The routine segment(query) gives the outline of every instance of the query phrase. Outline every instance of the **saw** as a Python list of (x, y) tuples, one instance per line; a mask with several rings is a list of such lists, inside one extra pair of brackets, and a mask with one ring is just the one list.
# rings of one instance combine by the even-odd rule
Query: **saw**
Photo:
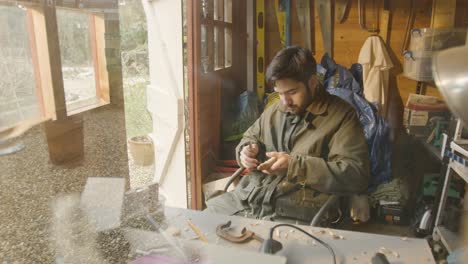
[(324, 51), (333, 59), (333, 31), (334, 11), (332, 13), (333, 1), (325, 0), (317, 0), (316, 3), (319, 16), (320, 26), (322, 34), (323, 43)]

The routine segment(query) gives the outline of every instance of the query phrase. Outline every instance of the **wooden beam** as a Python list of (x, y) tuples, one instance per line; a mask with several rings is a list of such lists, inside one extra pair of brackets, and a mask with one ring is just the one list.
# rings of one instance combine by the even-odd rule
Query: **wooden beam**
[(191, 199), (190, 204), (191, 209), (202, 209), (202, 200), (201, 189), (202, 185), (201, 176), (201, 170), (200, 147), (198, 137), (200, 129), (199, 124), (198, 84), (197, 81), (202, 70), (201, 61), (201, 49), (200, 42), (201, 38), (200, 33), (200, 22), (199, 11), (201, 11), (199, 1), (193, 0), (186, 0), (187, 20), (187, 53), (188, 92), (189, 113), (190, 149), (190, 170), (189, 174), (190, 180), (190, 195)]
[(33, 11), (30, 7), (27, 11), (27, 27), (29, 44), (31, 53), (31, 57), (33, 66), (35, 81), (35, 88), (36, 96), (38, 104), (38, 107), (42, 115), (43, 116), (47, 116), (46, 107), (44, 103), (44, 94), (42, 90), (41, 75), (39, 59), (35, 33)]
[(433, 0), (432, 16), (431, 21), (431, 28), (435, 29), (440, 28), (453, 28), (455, 24), (456, 1), (457, 0)]
[(54, 101), (56, 117), (57, 120), (62, 120), (66, 119), (67, 115), (64, 87), (63, 81), (61, 60), (57, 21), (55, 4), (55, 0), (43, 0), (42, 5), (44, 14), (45, 24), (45, 29), (47, 44), (49, 61), (50, 65), (51, 83), (54, 96)]
[(105, 54), (105, 21), (103, 17), (96, 14), (91, 15), (91, 23), (90, 27), (91, 31), (91, 45), (93, 53), (93, 57), (95, 73), (96, 85), (96, 95), (105, 103), (110, 103), (109, 86), (109, 79), (108, 75), (106, 59)]
[(53, 119), (57, 119), (54, 98), (54, 93), (51, 85), (52, 81), (52, 76), (50, 66), (50, 61), (46, 30), (44, 13), (36, 8), (28, 8), (28, 17), (30, 18), (29, 22), (31, 26), (30, 35), (30, 39), (32, 51), (32, 56), (34, 68), (36, 75), (36, 86), (40, 95), (44, 111), (44, 116)]

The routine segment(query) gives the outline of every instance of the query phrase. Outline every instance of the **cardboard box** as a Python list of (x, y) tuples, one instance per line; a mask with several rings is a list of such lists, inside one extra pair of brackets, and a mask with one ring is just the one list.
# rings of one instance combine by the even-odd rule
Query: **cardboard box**
[(410, 94), (404, 112), (403, 122), (407, 133), (416, 137), (416, 138), (427, 139), (431, 134), (438, 127), (437, 124), (443, 122), (447, 123), (450, 120), (451, 114), (444, 102), (439, 98), (432, 96)]

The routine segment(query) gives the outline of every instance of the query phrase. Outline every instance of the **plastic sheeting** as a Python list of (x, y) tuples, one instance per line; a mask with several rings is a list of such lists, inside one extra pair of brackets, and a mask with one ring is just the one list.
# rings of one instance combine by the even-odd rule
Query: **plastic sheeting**
[(224, 141), (231, 141), (238, 140), (242, 138), (244, 132), (255, 122), (260, 115), (258, 109), (257, 96), (255, 92), (245, 91), (241, 94), (240, 94), (235, 104), (230, 104), (227, 108), (223, 110), (222, 135)]
[(384, 118), (378, 114), (376, 106), (365, 100), (363, 96), (362, 73), (362, 66), (359, 64), (353, 64), (349, 70), (333, 61), (328, 55), (324, 55), (321, 61), (321, 65), (317, 65), (317, 72), (323, 75), (323, 82), (326, 89), (329, 93), (340, 97), (355, 107), (359, 119), (363, 127), (366, 140), (368, 144), (371, 169), (371, 178), (368, 189), (369, 192), (373, 191), (379, 184), (391, 181), (391, 159), (392, 153), (390, 137), (390, 130), (388, 125)]

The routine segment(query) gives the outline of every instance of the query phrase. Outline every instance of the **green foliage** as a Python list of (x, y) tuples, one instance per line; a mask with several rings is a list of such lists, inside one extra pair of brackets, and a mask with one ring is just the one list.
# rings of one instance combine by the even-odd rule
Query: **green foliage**
[(127, 134), (127, 139), (135, 136), (145, 135), (152, 132), (152, 122), (151, 117), (146, 107), (146, 87), (148, 83), (143, 80), (135, 82), (128, 82), (124, 83), (125, 91), (124, 89), (126, 126)]
[(60, 51), (62, 60), (62, 65), (67, 67), (88, 65), (92, 62), (90, 40), (90, 18), (89, 14), (83, 12), (59, 9), (57, 11), (57, 23), (59, 34)]
[(127, 136), (129, 138), (136, 136), (145, 135), (152, 132), (152, 123), (151, 116), (147, 109), (146, 87), (149, 79), (147, 37), (147, 30), (146, 17), (140, 0), (127, 0), (125, 5), (119, 6), (120, 27), (121, 39), (122, 67), (124, 78), (124, 87), (125, 109)]
[(146, 17), (140, 0), (132, 0), (130, 1), (126, 1), (126, 4), (119, 7), (120, 22), (121, 40), (122, 62), (124, 76), (147, 75), (149, 71), (148, 70), (147, 27)]

